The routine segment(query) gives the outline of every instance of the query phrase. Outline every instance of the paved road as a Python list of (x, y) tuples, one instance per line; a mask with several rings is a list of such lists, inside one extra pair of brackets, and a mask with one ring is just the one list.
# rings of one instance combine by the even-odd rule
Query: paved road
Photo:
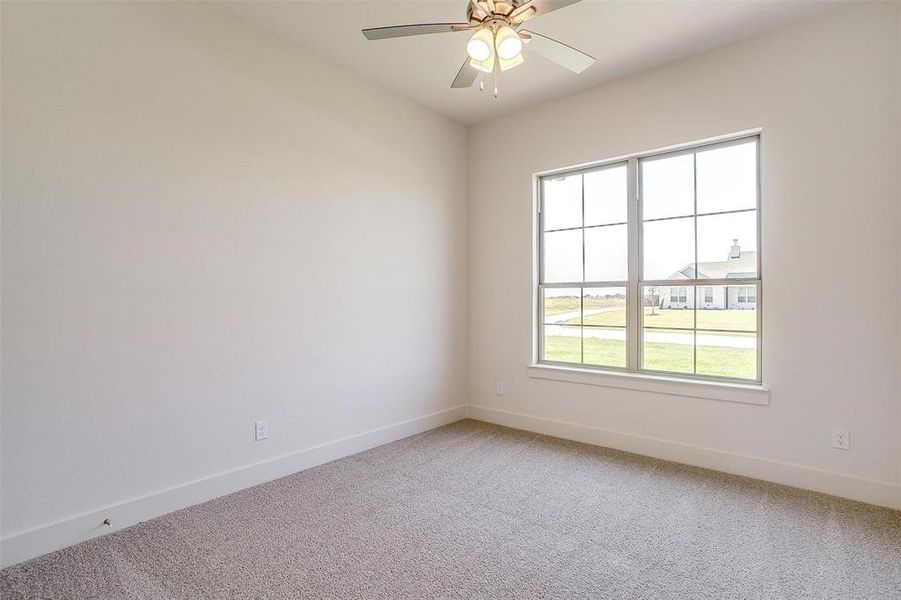
[[(756, 336), (752, 335), (745, 336), (724, 334), (720, 335), (697, 333), (697, 342), (699, 346), (711, 346), (735, 348), (752, 349), (756, 348)], [(646, 331), (644, 335), (644, 341), (667, 344), (692, 345), (694, 341), (694, 335), (690, 332), (678, 332)], [(625, 341), (625, 330), (603, 329), (585, 327), (584, 332), (584, 338), (604, 339)], [(548, 325), (545, 332), (546, 336), (580, 337), (580, 330), (574, 327), (562, 327), (558, 325)]]

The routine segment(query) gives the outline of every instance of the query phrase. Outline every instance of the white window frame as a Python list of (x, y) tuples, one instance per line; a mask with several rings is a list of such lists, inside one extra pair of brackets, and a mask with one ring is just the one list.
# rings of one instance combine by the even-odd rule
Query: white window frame
[[(558, 367), (562, 370), (616, 374), (674, 381), (750, 385), (762, 390), (763, 376), (762, 286), (761, 169), (761, 131), (755, 130), (704, 141), (690, 143), (655, 151), (637, 153), (578, 167), (560, 169), (536, 174), (534, 178), (536, 194), (536, 217), (534, 231), (534, 277), (535, 316), (533, 327), (532, 365), (540, 370), (544, 367)], [(757, 192), (756, 197), (757, 239), (757, 277), (734, 279), (711, 279), (679, 280), (679, 286), (691, 289), (697, 305), (697, 296), (704, 286), (723, 286), (728, 297), (728, 287), (737, 285), (752, 286), (755, 292), (757, 324), (757, 379), (727, 377), (703, 374), (667, 372), (641, 368), (641, 354), (643, 330), (642, 286), (672, 287), (673, 280), (644, 280), (642, 276), (642, 239), (643, 221), (641, 217), (640, 160), (686, 154), (744, 143), (752, 139), (757, 140)], [(628, 280), (624, 282), (568, 282), (543, 284), (543, 179), (586, 173), (623, 164), (627, 165), (627, 178)], [(627, 291), (626, 324), (626, 367), (600, 366), (544, 360), (544, 323), (543, 290), (547, 287), (625, 287)], [(695, 232), (698, 216), (695, 210)], [(723, 211), (728, 213), (741, 211)]]

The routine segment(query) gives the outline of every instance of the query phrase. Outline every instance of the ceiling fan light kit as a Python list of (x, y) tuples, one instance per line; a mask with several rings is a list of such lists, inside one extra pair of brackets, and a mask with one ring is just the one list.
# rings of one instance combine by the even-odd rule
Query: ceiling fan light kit
[(402, 25), (364, 29), (362, 33), (369, 41), (435, 33), (474, 31), (466, 45), (467, 56), (451, 85), (452, 88), (470, 88), (481, 73), (495, 73), (495, 97), (497, 97), (497, 71), (506, 71), (524, 63), (524, 42), (529, 42), (528, 50), (579, 74), (595, 62), (594, 58), (561, 42), (523, 28), (525, 22), (533, 18), (576, 3), (581, 0), (470, 0), (467, 4), (466, 14), (467, 22)]

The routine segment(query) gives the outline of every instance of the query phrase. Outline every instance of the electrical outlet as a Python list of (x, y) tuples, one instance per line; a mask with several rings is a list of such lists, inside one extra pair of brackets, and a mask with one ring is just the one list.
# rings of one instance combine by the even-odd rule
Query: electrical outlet
[(268, 420), (260, 420), (254, 422), (255, 428), (255, 441), (261, 441), (269, 438), (269, 427)]
[(496, 395), (501, 396), (505, 394), (505, 387), (504, 382), (500, 381), (496, 381)]
[(848, 430), (839, 428), (832, 428), (832, 447), (839, 449), (850, 450), (850, 445), (849, 434)]

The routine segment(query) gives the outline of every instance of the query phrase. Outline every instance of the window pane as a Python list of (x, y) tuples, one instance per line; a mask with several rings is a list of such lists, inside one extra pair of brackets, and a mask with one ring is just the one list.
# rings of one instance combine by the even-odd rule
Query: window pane
[(544, 344), (544, 353), (543, 360), (574, 363), (581, 363), (581, 327), (573, 326), (545, 325)]
[(573, 324), (577, 325), (581, 323), (581, 288), (545, 288), (542, 290), (543, 296), (543, 322), (547, 324)]
[(698, 330), (697, 335), (697, 374), (757, 380), (757, 333), (728, 333)]
[(606, 287), (604, 288), (585, 288), (583, 295), (583, 334), (583, 355), (585, 364), (625, 368), (627, 359), (626, 348), (626, 287)]
[(702, 297), (698, 305), (697, 316), (697, 329), (716, 330), (728, 330), (753, 332), (757, 330), (756, 287), (752, 286), (713, 286), (709, 288), (712, 292), (711, 302)]
[(583, 342), (584, 364), (625, 368), (626, 364), (626, 333), (624, 328), (588, 327), (583, 327)]
[(584, 174), (585, 214), (585, 226), (619, 223), (625, 223), (627, 219), (627, 167), (623, 165), (618, 167), (608, 168), (593, 172)]
[(585, 229), (585, 281), (625, 281), (628, 277), (628, 268), (627, 225), (615, 225)]
[(698, 275), (703, 278), (757, 277), (757, 211), (749, 211), (733, 214), (698, 217)]
[(642, 216), (644, 220), (668, 217), (694, 215), (694, 161), (692, 153), (668, 158), (641, 160), (641, 180)]
[(543, 206), (542, 211), (545, 231), (550, 230), (577, 227), (582, 227), (582, 175), (572, 175), (554, 179), (548, 178), (542, 179), (543, 187)]
[(582, 229), (548, 233), (544, 233), (544, 283), (582, 281)]
[(583, 324), (588, 325), (614, 327), (626, 327), (626, 287), (610, 287), (608, 288), (585, 288), (583, 296)]
[(671, 287), (655, 286), (644, 286), (643, 291), (644, 306), (643, 327), (664, 328), (694, 328), (693, 288), (678, 286)]
[(643, 329), (642, 369), (679, 373), (694, 373), (694, 331)]
[(756, 309), (757, 297), (756, 287), (752, 286), (730, 286), (728, 290), (728, 302), (732, 308), (743, 310)]
[(757, 146), (756, 139), (745, 143), (701, 152), (697, 153), (697, 208), (698, 214), (756, 208), (757, 194)]
[(694, 278), (694, 217), (643, 223), (643, 278), (656, 280)]

